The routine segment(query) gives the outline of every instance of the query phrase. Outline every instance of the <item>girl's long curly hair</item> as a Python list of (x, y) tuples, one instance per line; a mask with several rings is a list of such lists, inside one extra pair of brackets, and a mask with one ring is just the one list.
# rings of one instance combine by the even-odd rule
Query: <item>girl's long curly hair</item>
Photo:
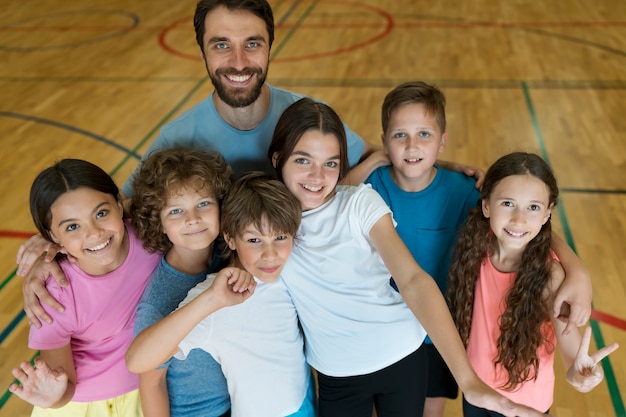
[[(498, 353), (494, 366), (500, 365), (508, 372), (508, 379), (501, 389), (512, 390), (523, 382), (536, 378), (539, 365), (538, 350), (548, 339), (545, 324), (550, 317), (550, 296), (546, 290), (550, 276), (551, 225), (549, 218), (536, 237), (530, 241), (523, 253), (515, 281), (506, 298), (506, 310), (500, 318), (500, 335), (497, 341)], [(481, 204), (471, 210), (455, 248), (449, 274), (447, 297), (451, 313), (463, 342), (467, 347), (471, 327), (475, 288), (482, 262), (496, 248), (497, 242), (491, 231), (489, 220), (483, 216)], [(549, 191), (549, 204), (553, 206), (557, 204), (558, 192), (557, 182), (552, 171), (542, 158), (534, 154), (518, 152), (501, 157), (488, 170), (481, 193), (481, 200), (487, 201), (494, 189), (502, 179), (514, 175), (532, 175), (545, 183)], [(547, 349), (553, 350), (555, 346), (547, 345)]]

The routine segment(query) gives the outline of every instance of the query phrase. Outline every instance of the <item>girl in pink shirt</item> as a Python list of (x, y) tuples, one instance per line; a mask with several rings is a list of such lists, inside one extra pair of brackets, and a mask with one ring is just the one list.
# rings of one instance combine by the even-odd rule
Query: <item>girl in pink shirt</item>
[(63, 258), (59, 263), (69, 282), (70, 286), (60, 287), (51, 277), (46, 283), (48, 290), (66, 307), (62, 313), (48, 308), (48, 312), (53, 318), (52, 324), (30, 330), (29, 348), (42, 350), (33, 367), (29, 362), (24, 362), (12, 371), (19, 383), (11, 385), (10, 391), (34, 405), (33, 416), (59, 416), (88, 417), (100, 415), (125, 417), (142, 416), (138, 393), (138, 377), (126, 368), (124, 355), (132, 340), (136, 306), (152, 272), (162, 256), (158, 253), (148, 253), (124, 219), (117, 186), (106, 172), (89, 162), (75, 159), (64, 159), (40, 173), (32, 185), (30, 196), (31, 213), (36, 227), (44, 238), (61, 246), (72, 261)]
[[(484, 382), (513, 401), (542, 410), (548, 410), (552, 404), (554, 385), (553, 357), (557, 341), (567, 369), (566, 380), (580, 392), (590, 392), (603, 378), (603, 371), (598, 362), (616, 349), (616, 343), (589, 355), (591, 331), (588, 327), (582, 336), (577, 330), (564, 335), (565, 323), (551, 317), (551, 307), (554, 296), (564, 277), (563, 269), (551, 248), (551, 211), (557, 203), (558, 190), (556, 180), (549, 166), (537, 155), (519, 152), (506, 155), (495, 162), (487, 172), (481, 194), (481, 205), (472, 209), (459, 238), (449, 276), (448, 295), (451, 311), (473, 367)], [(465, 417), (499, 416), (499, 414), (475, 407), (464, 401), (463, 408)]]

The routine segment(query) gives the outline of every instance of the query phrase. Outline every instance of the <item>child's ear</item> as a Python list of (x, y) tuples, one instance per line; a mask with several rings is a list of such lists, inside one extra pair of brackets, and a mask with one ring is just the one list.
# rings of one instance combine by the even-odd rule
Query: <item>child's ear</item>
[(228, 246), (229, 246), (230, 250), (235, 251), (236, 249), (236, 247), (234, 239), (230, 239), (232, 238), (226, 233), (223, 233), (223, 237)]
[(381, 135), (381, 142), (383, 146), (383, 150), (386, 156), (388, 153), (387, 143), (386, 139), (384, 131)]
[(277, 152), (274, 152), (271, 159), (273, 168), (277, 168), (278, 154)]
[(551, 204), (548, 208), (548, 209), (542, 223), (543, 226), (551, 217), (551, 212), (554, 206), (554, 204)]
[(481, 201), (482, 210), (484, 217), (488, 219), (490, 216), (489, 211), (488, 200), (484, 199)]
[(62, 247), (64, 245), (61, 245), (60, 241), (54, 234), (51, 230), (48, 230), (48, 233), (49, 235), (52, 239), (54, 243)]
[(440, 145), (439, 149), (439, 153), (441, 153), (445, 150), (445, 146), (447, 142), (448, 135), (446, 131), (442, 136)]

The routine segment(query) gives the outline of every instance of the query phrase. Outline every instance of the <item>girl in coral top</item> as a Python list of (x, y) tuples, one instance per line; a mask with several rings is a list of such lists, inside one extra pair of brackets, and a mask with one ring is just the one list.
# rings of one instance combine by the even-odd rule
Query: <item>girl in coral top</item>
[[(553, 298), (565, 275), (557, 257), (551, 250), (551, 211), (557, 203), (558, 189), (556, 180), (549, 166), (538, 155), (518, 152), (501, 157), (488, 170), (481, 193), (481, 204), (471, 211), (459, 238), (449, 276), (448, 295), (451, 311), (473, 367), (483, 381), (511, 400), (541, 410), (548, 410), (553, 402), (554, 378), (553, 360), (557, 341), (567, 369), (566, 379), (577, 391), (588, 392), (601, 382), (604, 372), (598, 362), (616, 349), (618, 344), (613, 344), (589, 355), (591, 331), (588, 327), (582, 336), (577, 330), (565, 334), (565, 323), (551, 317), (551, 307)], [(492, 417), (501, 415), (463, 402), (464, 417)]]

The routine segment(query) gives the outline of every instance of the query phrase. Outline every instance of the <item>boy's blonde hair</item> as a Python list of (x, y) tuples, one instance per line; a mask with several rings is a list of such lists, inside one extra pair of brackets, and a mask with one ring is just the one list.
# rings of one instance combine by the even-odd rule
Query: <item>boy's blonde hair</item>
[(382, 107), (382, 122), (383, 134), (386, 134), (392, 113), (399, 107), (406, 104), (424, 104), (428, 113), (434, 116), (440, 129), (442, 134), (446, 132), (446, 119), (445, 110), (446, 100), (443, 92), (433, 85), (430, 85), (422, 81), (412, 81), (399, 85), (388, 93), (385, 98)]

